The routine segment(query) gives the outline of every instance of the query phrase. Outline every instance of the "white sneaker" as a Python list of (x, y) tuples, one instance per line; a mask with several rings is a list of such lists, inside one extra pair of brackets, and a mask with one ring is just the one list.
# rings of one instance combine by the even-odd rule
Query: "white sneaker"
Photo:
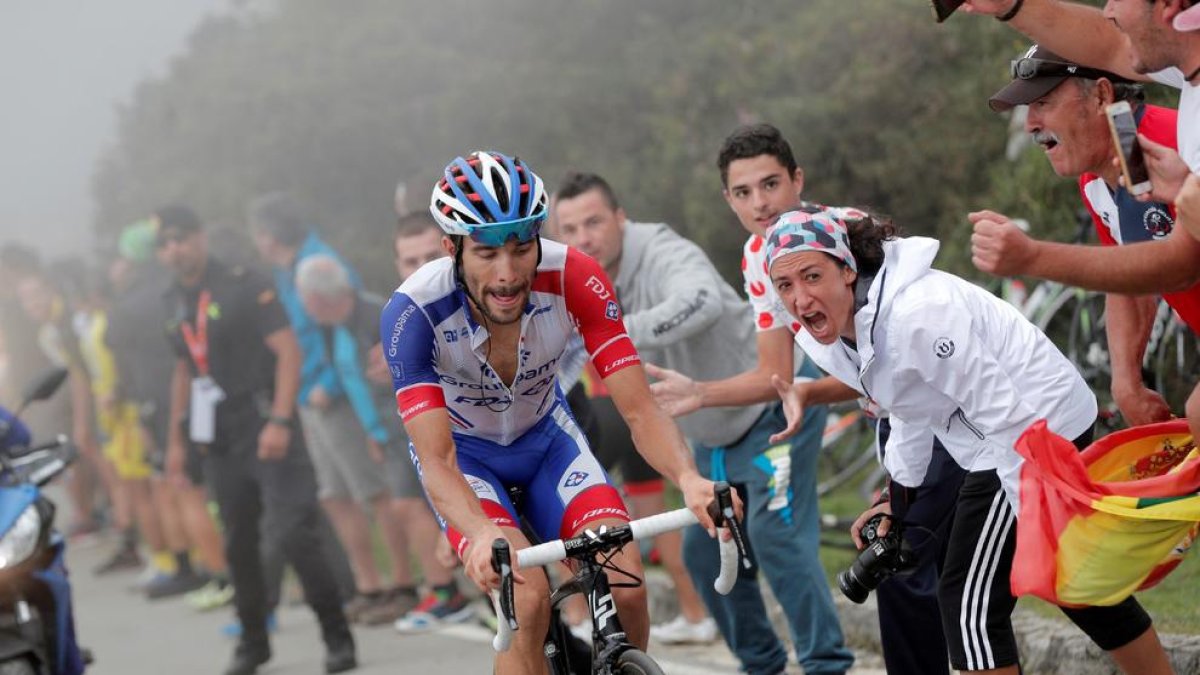
[(707, 617), (698, 623), (692, 623), (681, 615), (669, 622), (656, 626), (652, 626), (650, 630), (650, 638), (664, 644), (705, 644), (715, 642), (718, 638), (718, 629), (714, 619)]

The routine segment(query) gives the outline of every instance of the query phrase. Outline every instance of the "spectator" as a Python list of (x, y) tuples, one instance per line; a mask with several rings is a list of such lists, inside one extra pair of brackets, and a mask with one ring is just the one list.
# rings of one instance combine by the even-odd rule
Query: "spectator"
[[(1120, 174), (1104, 108), (1117, 100), (1130, 101), (1142, 135), (1165, 147), (1175, 149), (1176, 111), (1142, 103), (1142, 88), (1113, 74), (1075, 66), (1041, 47), (1033, 47), (1021, 58), (1036, 63), (1046, 74), (1015, 79), (990, 99), (993, 110), (1006, 111), (1017, 105), (1031, 106), (1024, 127), (1046, 151), (1057, 175), (1075, 177), (1102, 244), (1112, 246), (1164, 239), (1174, 227), (1174, 207), (1169, 204), (1139, 201), (1119, 183)], [(1141, 366), (1158, 304), (1153, 296), (1132, 296), (1110, 293), (1106, 297), (1106, 330), (1112, 362), (1112, 397), (1131, 426), (1167, 420), (1172, 415), (1167, 400), (1144, 386)], [(1182, 292), (1165, 294), (1165, 299), (1194, 331), (1200, 330), (1200, 284)], [(1087, 257), (1090, 248), (1079, 246), (1071, 247), (1073, 258)], [(1005, 259), (1021, 253), (1000, 249), (995, 253)], [(995, 223), (1010, 223), (1011, 219), (993, 212)], [(1037, 245), (1025, 237), (1011, 241)], [(1073, 68), (1069, 75), (1061, 67)]]
[(69, 535), (85, 535), (98, 532), (101, 526), (98, 510), (101, 459), (95, 433), (91, 385), (73, 323), (73, 310), (65, 295), (55, 288), (44, 272), (25, 276), (17, 283), (17, 293), (24, 312), (37, 328), (37, 340), (43, 359), (56, 366), (67, 368), (70, 374), (66, 391), (70, 393), (64, 405), (46, 407), (30, 418), (35, 437), (48, 437), (64, 431), (64, 424), (69, 418), (71, 438), (80, 451), (80, 460), (73, 465), (68, 475), (67, 490), (74, 512), (74, 522), (68, 530)]
[[(395, 402), (386, 384), (391, 381), (380, 346), (378, 325), (384, 302), (354, 289), (344, 265), (330, 256), (316, 253), (298, 264), (295, 281), (306, 312), (321, 328), (325, 348), (331, 356), (339, 387), (345, 393), (324, 408), (309, 412), (310, 448), (317, 471), (322, 501), (361, 577), (373, 581), (378, 590), (358, 618), (369, 625), (393, 622), (417, 606), (417, 590), (409, 561), (418, 555), (428, 583), (433, 589), (421, 612), (437, 620), (466, 609), (467, 601), (457, 591), (450, 571), (433, 556), (440, 531), (424, 499), (420, 484), (406, 451), (407, 439), (386, 425)], [(371, 543), (367, 511), (374, 515), (381, 528), (392, 565), (393, 584), (383, 590)], [(401, 626), (410, 629), (429, 626), (432, 621), (417, 622), (412, 618)]]
[(393, 240), (397, 273), (401, 281), (405, 280), (424, 264), (445, 256), (446, 252), (442, 244), (442, 232), (435, 222), (423, 210), (403, 216), (399, 219)]
[[(940, 244), (922, 237), (900, 238), (891, 223), (876, 221), (864, 212), (788, 211), (769, 230), (765, 248), (770, 278), (785, 307), (802, 327), (795, 340), (828, 373), (866, 394), (891, 413), (892, 434), (884, 461), (897, 492), (921, 484), (929, 465), (931, 440), (936, 434), (955, 461), (969, 472), (960, 491), (944, 564), (938, 582), (938, 599), (952, 667), (961, 671), (1016, 675), (1021, 669), (1010, 617), (1016, 601), (1007, 582), (1014, 557), (1022, 459), (1015, 448), (1017, 438), (1036, 421), (1044, 419), (1053, 432), (1072, 439), (1080, 449), (1090, 443), (1097, 412), (1096, 399), (1075, 368), (1017, 309), (976, 285), (931, 267)], [(1173, 672), (1148, 615), (1132, 596), (1114, 605), (1063, 608), (1064, 613), (1113, 658), (1123, 672), (1147, 675)], [(876, 514), (891, 512), (887, 503), (866, 510), (854, 524), (859, 527)], [(790, 397), (791, 384), (775, 380), (782, 396)], [(885, 535), (891, 524), (885, 520), (878, 532)]]
[[(228, 573), (219, 531), (210, 511), (197, 457), (191, 463), (191, 475), (187, 481), (169, 485), (163, 475), (168, 433), (171, 374), (176, 360), (161, 332), (168, 319), (162, 296), (171, 286), (171, 273), (154, 257), (159, 221), (153, 217), (126, 227), (118, 241), (118, 251), (129, 266), (114, 283), (116, 293), (111, 307), (105, 340), (114, 356), (121, 397), (138, 408), (142, 435), (152, 473), (149, 483), (154, 508), (142, 520), (146, 523), (143, 535), (155, 554), (151, 562), (153, 570), (142, 587), (149, 599), (164, 598), (190, 592), (189, 602), (202, 610), (226, 605), (232, 598), (232, 588), (228, 583)], [(192, 564), (193, 549), (206, 574), (201, 574)], [(155, 518), (159, 524), (162, 545), (152, 533)]]
[[(563, 239), (596, 259), (612, 277), (626, 317), (626, 329), (642, 357), (707, 381), (725, 379), (754, 367), (752, 310), (722, 278), (700, 248), (663, 225), (629, 222), (607, 182), (595, 175), (573, 174), (556, 190), (554, 216)], [(854, 656), (846, 649), (815, 547), (816, 506), (812, 475), (802, 475), (815, 462), (799, 460), (797, 454), (815, 458), (824, 424), (824, 408), (811, 409), (804, 432), (791, 444), (773, 445), (767, 438), (785, 427), (780, 406), (756, 404), (699, 411), (680, 420), (681, 431), (693, 442), (700, 473), (735, 484), (744, 501), (750, 544), (787, 615), (800, 664), (810, 673), (842, 673), (850, 667)], [(717, 594), (708, 581), (716, 575), (716, 543), (702, 531), (690, 527), (684, 535), (684, 561), (713, 618), (748, 673), (777, 673), (786, 665), (786, 653), (774, 635), (755, 578), (741, 577), (728, 597)], [(797, 536), (810, 525), (812, 540)]]
[[(676, 414), (686, 414), (698, 408), (776, 399), (772, 379), (788, 380), (795, 367), (793, 336), (799, 324), (788, 314), (766, 274), (764, 232), (781, 214), (793, 208), (818, 209), (799, 201), (805, 179), (790, 146), (778, 129), (766, 123), (741, 126), (725, 139), (717, 158), (726, 200), (749, 235), (744, 247), (742, 266), (745, 289), (755, 312), (757, 367), (723, 380), (699, 383), (670, 372), (656, 386), (656, 396)], [(938, 569), (945, 552), (956, 499), (964, 474), (941, 445), (935, 442), (925, 482), (916, 489), (919, 507), (907, 510), (900, 502), (894, 514), (908, 525), (905, 536), (919, 563), (910, 573), (883, 581), (877, 592), (882, 645), (887, 670), (895, 675), (947, 673), (946, 646), (941, 630), (936, 591)], [(806, 552), (816, 550), (819, 535), (816, 500), (816, 455), (819, 446), (792, 446), (793, 487), (798, 504), (796, 530)], [(807, 376), (796, 387), (806, 406), (855, 400), (860, 393), (830, 377), (809, 380), (820, 373), (805, 354), (799, 371)], [(878, 442), (882, 454), (891, 432), (886, 415), (878, 421)], [(903, 492), (880, 497), (880, 503), (905, 497)], [(788, 412), (810, 424), (808, 415), (796, 410)], [(883, 415), (877, 406), (867, 406), (871, 415)]]
[(265, 509), (271, 526), (264, 535), (275, 540), (297, 572), (308, 603), (317, 615), (326, 647), (325, 672), (343, 672), (357, 667), (354, 642), (331, 570), (321, 551), (318, 529), (319, 510), (314, 473), (293, 415), (300, 376), (300, 350), (281, 305), (270, 283), (241, 268), (229, 268), (209, 258), (206, 237), (196, 216), (183, 206), (159, 209), (158, 243), (164, 259), (176, 275), (176, 283), (168, 293), (169, 334), (177, 359), (172, 381), (171, 424), (166, 463), (168, 475), (178, 481), (182, 477), (186, 457), (184, 423), (187, 408), (187, 441), (202, 448), (205, 477), (222, 513), (226, 549), (242, 633), (226, 675), (251, 675), (271, 658), (267, 624), (269, 607), (260, 548), (260, 519)]

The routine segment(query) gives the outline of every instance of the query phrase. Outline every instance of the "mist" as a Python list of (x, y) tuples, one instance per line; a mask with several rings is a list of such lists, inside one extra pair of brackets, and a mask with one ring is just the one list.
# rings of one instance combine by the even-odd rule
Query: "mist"
[(0, 82), (4, 86), (0, 107), (0, 239), (31, 243), (51, 256), (92, 249), (94, 206), (91, 182), (97, 158), (115, 139), (116, 106), (129, 101), (137, 82), (163, 73), (171, 57), (184, 50), (187, 35), (203, 15), (224, 9), (226, 0), (105, 0), (101, 2), (7, 2), (0, 4)]

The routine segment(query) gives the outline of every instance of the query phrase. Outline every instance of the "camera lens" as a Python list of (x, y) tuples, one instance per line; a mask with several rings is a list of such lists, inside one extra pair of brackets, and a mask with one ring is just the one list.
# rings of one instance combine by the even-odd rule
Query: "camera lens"
[(839, 588), (845, 597), (856, 604), (861, 604), (865, 602), (872, 589), (862, 583), (855, 572), (858, 566), (857, 562), (850, 568), (839, 573), (836, 578)]

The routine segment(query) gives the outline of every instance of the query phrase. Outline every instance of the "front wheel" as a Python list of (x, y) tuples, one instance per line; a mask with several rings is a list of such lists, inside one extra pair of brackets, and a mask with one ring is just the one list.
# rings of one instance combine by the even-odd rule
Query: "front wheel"
[[(14, 659), (8, 660), (0, 663), (0, 675), (38, 675), (38, 671), (28, 657), (19, 657)], [(634, 673), (639, 671), (630, 671)]]
[(616, 675), (665, 675), (661, 667), (643, 651), (631, 649), (624, 652), (618, 657), (615, 671)]

